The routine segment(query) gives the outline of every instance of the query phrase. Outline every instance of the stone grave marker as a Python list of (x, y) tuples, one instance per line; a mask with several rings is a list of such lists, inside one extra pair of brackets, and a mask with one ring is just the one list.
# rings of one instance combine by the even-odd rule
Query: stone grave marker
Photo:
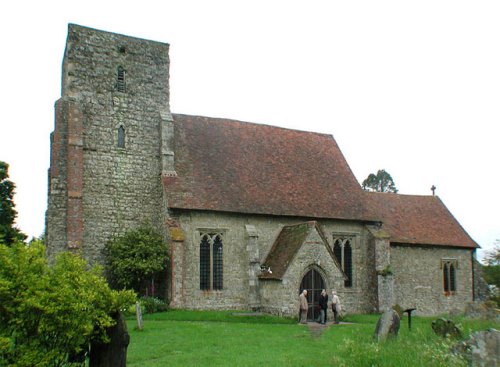
[(379, 319), (376, 326), (374, 337), (377, 341), (384, 341), (390, 337), (397, 337), (399, 331), (400, 325), (400, 318), (397, 312), (392, 309), (388, 309), (390, 310), (385, 311)]
[(432, 326), (433, 331), (438, 335), (445, 337), (458, 338), (456, 339), (462, 338), (462, 333), (452, 320), (441, 318), (438, 319), (433, 321)]
[(137, 300), (135, 306), (136, 311), (136, 315), (137, 325), (138, 330), (143, 330), (143, 325), (142, 312), (140, 304)]

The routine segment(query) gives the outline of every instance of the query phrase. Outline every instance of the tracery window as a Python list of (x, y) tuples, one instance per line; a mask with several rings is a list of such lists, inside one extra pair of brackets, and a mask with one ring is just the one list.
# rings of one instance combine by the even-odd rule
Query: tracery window
[(118, 148), (125, 148), (125, 130), (122, 124), (120, 126), (118, 129), (118, 137), (117, 144)]
[(334, 245), (333, 250), (335, 257), (347, 277), (344, 281), (344, 286), (348, 288), (353, 287), (353, 274), (352, 253), (352, 249), (353, 237), (334, 237), (333, 240)]
[(223, 235), (219, 232), (204, 232), (200, 234), (200, 290), (223, 290)]
[(126, 87), (125, 74), (126, 74), (125, 69), (121, 66), (119, 66), (117, 70), (117, 80), (116, 87), (117, 91), (121, 92), (125, 92), (126, 91)]
[(456, 259), (442, 259), (441, 263), (441, 267), (443, 272), (443, 289), (446, 295), (452, 294), (456, 292), (456, 271), (458, 267), (458, 263)]

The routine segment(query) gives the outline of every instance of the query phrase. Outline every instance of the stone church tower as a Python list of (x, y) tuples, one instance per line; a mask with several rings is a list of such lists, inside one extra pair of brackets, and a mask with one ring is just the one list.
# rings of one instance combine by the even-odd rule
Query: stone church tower
[(173, 127), (169, 106), (169, 44), (135, 38), (70, 24), (63, 64), (61, 97), (55, 104), (55, 128), (51, 138), (51, 165), (49, 173), (49, 185), (47, 219), (47, 237), (49, 256), (66, 249), (81, 250), (89, 262), (99, 262), (101, 249), (111, 237), (120, 234), (146, 221), (162, 230), (164, 205), (161, 180), (162, 175), (175, 175), (170, 138)]

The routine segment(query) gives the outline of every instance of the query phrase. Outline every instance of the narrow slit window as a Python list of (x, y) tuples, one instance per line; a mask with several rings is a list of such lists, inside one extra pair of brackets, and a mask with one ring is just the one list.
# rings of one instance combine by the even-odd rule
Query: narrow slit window
[(121, 125), (118, 129), (118, 144), (117, 142), (118, 148), (125, 148), (125, 130), (123, 126)]
[(347, 287), (352, 287), (352, 249), (349, 241), (348, 240), (344, 246), (344, 271), (347, 277), (348, 277), (344, 282), (344, 286)]
[(126, 88), (125, 73), (126, 75), (125, 69), (121, 66), (119, 66), (117, 70), (117, 80), (116, 87), (117, 91), (122, 92), (126, 92)]

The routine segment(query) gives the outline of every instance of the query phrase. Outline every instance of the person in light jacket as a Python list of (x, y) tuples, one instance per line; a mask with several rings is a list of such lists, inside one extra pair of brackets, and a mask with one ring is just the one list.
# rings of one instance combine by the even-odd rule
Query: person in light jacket
[(300, 295), (299, 297), (299, 301), (300, 317), (299, 321), (302, 325), (307, 323), (308, 303), (307, 296), (308, 292), (304, 289)]
[(332, 309), (334, 316), (334, 322), (335, 324), (339, 324), (339, 318), (341, 310), (341, 306), (339, 298), (337, 295), (336, 291), (332, 291)]

